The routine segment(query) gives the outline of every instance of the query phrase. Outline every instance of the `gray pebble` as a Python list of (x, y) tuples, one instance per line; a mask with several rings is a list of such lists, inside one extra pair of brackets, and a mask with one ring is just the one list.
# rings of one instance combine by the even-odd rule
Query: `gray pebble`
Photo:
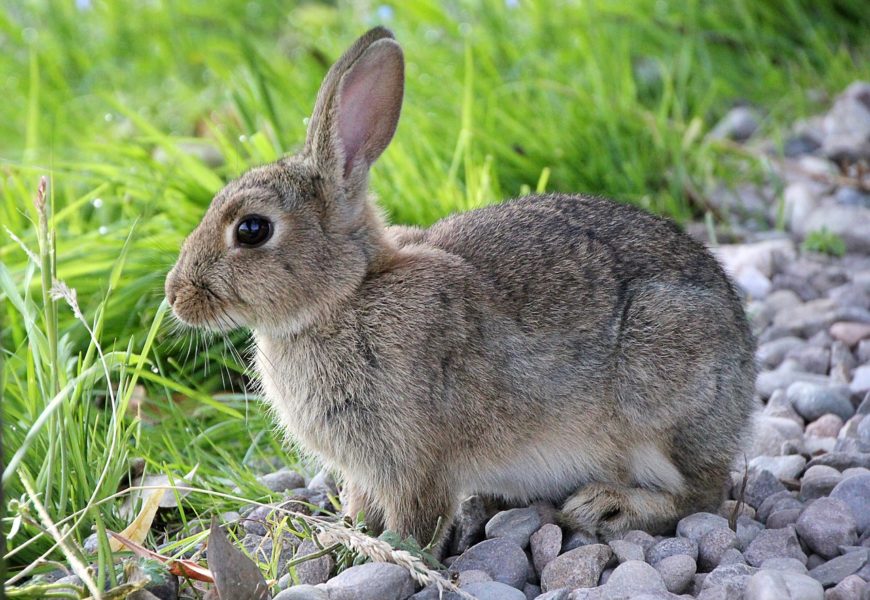
[(768, 600), (774, 598), (786, 600), (824, 600), (824, 591), (821, 585), (809, 576), (794, 572), (784, 571), (761, 570), (750, 578), (747, 584), (744, 596), (744, 600)]
[(750, 577), (759, 570), (748, 565), (736, 564), (721, 565), (708, 574), (704, 580), (702, 587), (702, 593), (709, 588), (718, 588), (728, 593), (725, 598), (731, 599), (740, 597)]
[(740, 564), (747, 564), (743, 555), (741, 551), (736, 548), (731, 548), (725, 552), (720, 560), (719, 565)]
[(628, 561), (618, 566), (611, 575), (604, 587), (605, 595), (609, 600), (619, 600), (633, 598), (645, 592), (667, 592), (665, 584), (657, 570), (642, 561)]
[(486, 540), (471, 547), (452, 563), (449, 568), (449, 573), (459, 573), (466, 570), (482, 570), (488, 573), (493, 580), (502, 582), (520, 590), (528, 577), (528, 560), (524, 551), (516, 543), (509, 540), (499, 539)]
[(596, 587), (603, 569), (613, 555), (609, 546), (601, 544), (592, 544), (577, 548), (559, 556), (547, 564), (541, 575), (541, 588), (545, 591), (566, 587), (573, 589), (580, 587)]
[(548, 563), (558, 556), (562, 545), (562, 531), (560, 527), (554, 524), (550, 523), (544, 525), (530, 537), (531, 554), (534, 566), (538, 574), (542, 573)]
[(523, 593), (527, 600), (533, 600), (537, 598), (541, 595), (541, 589), (538, 585), (532, 584), (527, 582), (523, 588)]
[(354, 566), (347, 569), (328, 581), (325, 585), (330, 600), (405, 600), (415, 592), (415, 585), (408, 570), (396, 564), (379, 562)]
[(831, 386), (821, 385), (805, 382), (794, 382), (787, 390), (787, 397), (799, 414), (808, 421), (813, 421), (825, 414), (830, 413), (835, 414), (844, 420), (850, 418), (855, 412), (850, 400), (850, 390), (844, 386)]
[[(300, 582), (304, 584), (316, 585), (327, 581), (335, 563), (331, 553), (320, 557), (302, 562), (296, 565), (295, 569)], [(300, 558), (312, 554), (317, 553), (320, 549), (313, 541), (306, 539), (300, 544), (295, 553), (294, 558)]]
[(530, 536), (542, 526), (540, 513), (533, 507), (517, 508), (499, 512), (485, 524), (485, 534), (488, 539), (503, 538), (513, 541), (523, 548), (528, 547)]
[(630, 542), (641, 546), (645, 552), (656, 543), (656, 539), (648, 533), (640, 530), (631, 530), (622, 535), (622, 540)]
[(480, 570), (466, 570), (458, 573), (457, 584), (463, 586), (474, 583), (492, 581), (492, 577), (487, 572)]
[(676, 532), (679, 537), (690, 539), (697, 543), (704, 534), (713, 529), (725, 527), (728, 528), (728, 520), (720, 516), (711, 513), (701, 512), (686, 516), (678, 522)]
[(818, 581), (824, 586), (830, 586), (838, 583), (847, 577), (860, 570), (868, 562), (868, 553), (870, 549), (863, 548), (858, 550), (842, 555), (836, 557), (816, 567), (809, 571), (809, 575)]
[(598, 543), (597, 536), (578, 530), (568, 534), (568, 536), (563, 538), (562, 553), (584, 546)]
[(803, 511), (796, 524), (796, 530), (808, 547), (823, 557), (830, 558), (837, 556), (839, 545), (854, 545), (858, 540), (855, 520), (848, 505), (841, 500), (834, 498), (821, 498), (809, 504)]
[(870, 453), (854, 452), (832, 452), (824, 455), (814, 457), (809, 461), (808, 466), (822, 465), (829, 466), (841, 471), (846, 469), (859, 467), (864, 468), (870, 468)]
[[(803, 504), (797, 499), (797, 495), (793, 492), (787, 491), (771, 495), (766, 499), (758, 509), (756, 517), (762, 522), (766, 522), (770, 514), (776, 511), (793, 508), (802, 508)], [(808, 477), (805, 473), (804, 478)]]
[(744, 493), (744, 501), (751, 506), (757, 509), (763, 502), (768, 497), (778, 492), (786, 491), (784, 485), (770, 472), (766, 470), (752, 470), (748, 476)]
[(804, 563), (794, 558), (780, 557), (765, 559), (760, 566), (761, 569), (765, 569), (779, 571), (791, 571), (807, 575), (808, 571)]
[(756, 537), (765, 527), (757, 521), (744, 517), (739, 517), (737, 523), (736, 533), (738, 544), (737, 548), (744, 552)]
[(461, 587), (462, 590), (469, 593), (479, 600), (526, 600), (526, 596), (522, 591), (500, 582), (494, 581), (472, 583)]
[(771, 371), (765, 371), (760, 373), (756, 381), (756, 390), (762, 399), (769, 398), (773, 392), (779, 389), (786, 389), (794, 383), (799, 382), (813, 383), (823, 386), (829, 384), (828, 377), (815, 374), (783, 369), (782, 364), (779, 369)]
[(769, 516), (765, 524), (768, 529), (780, 529), (795, 524), (802, 511), (801, 507), (776, 511)]
[(803, 346), (805, 343), (803, 339), (793, 336), (786, 336), (759, 345), (756, 351), (756, 357), (759, 363), (764, 367), (768, 369), (772, 369), (777, 368), (789, 351)]
[(287, 468), (283, 468), (278, 471), (258, 477), (257, 480), (260, 484), (274, 492), (282, 492), (293, 489), (305, 487), (305, 480), (300, 474)]
[(834, 587), (827, 592), (826, 596), (826, 600), (860, 600), (862, 597), (862, 590), (870, 589), (870, 587), (863, 579), (856, 575), (850, 575), (844, 579)]
[(849, 507), (856, 522), (857, 531), (862, 532), (870, 530), (870, 473), (849, 477), (838, 483), (831, 493), (829, 497), (841, 500)]
[(821, 476), (802, 479), (800, 490), (800, 499), (805, 502), (823, 497), (829, 495), (834, 488), (839, 484), (842, 478), (838, 472), (835, 476)]
[(737, 544), (737, 538), (735, 532), (728, 528), (716, 528), (705, 534), (698, 543), (698, 566), (703, 571), (710, 571), (719, 565), (722, 557), (728, 549), (736, 548)]
[(571, 593), (571, 590), (567, 588), (560, 588), (562, 589), (553, 590), (544, 593), (538, 596), (535, 600), (568, 600)]
[(274, 596), (273, 600), (329, 600), (329, 596), (326, 590), (315, 586), (302, 584), (287, 588)]
[(794, 558), (806, 564), (807, 557), (802, 548), (793, 527), (789, 526), (782, 529), (772, 529), (761, 530), (743, 554), (750, 565), (757, 567), (769, 558), (784, 557)]
[(696, 562), (688, 555), (679, 554), (665, 558), (658, 562), (655, 567), (669, 592), (677, 594), (683, 593), (689, 586), (692, 581), (697, 570)]
[(664, 538), (648, 550), (645, 555), (646, 562), (654, 566), (663, 559), (672, 556), (681, 554), (690, 556), (694, 560), (698, 560), (698, 544), (693, 540), (686, 538), (678, 537), (680, 538)]
[(643, 547), (637, 544), (623, 540), (615, 540), (608, 543), (614, 554), (620, 563), (630, 560), (636, 560), (643, 561), (645, 555)]
[(327, 469), (320, 469), (312, 478), (307, 487), (312, 490), (318, 491), (334, 495), (338, 495), (338, 487), (332, 474)]

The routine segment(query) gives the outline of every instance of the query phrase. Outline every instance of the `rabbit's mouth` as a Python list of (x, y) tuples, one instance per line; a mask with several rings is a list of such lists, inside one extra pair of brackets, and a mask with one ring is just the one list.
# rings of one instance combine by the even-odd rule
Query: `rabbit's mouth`
[(227, 306), (217, 294), (207, 286), (188, 284), (172, 290), (167, 296), (175, 317), (182, 323), (191, 327), (200, 328), (218, 332), (226, 332), (242, 328), (243, 324), (242, 317), (231, 308)]

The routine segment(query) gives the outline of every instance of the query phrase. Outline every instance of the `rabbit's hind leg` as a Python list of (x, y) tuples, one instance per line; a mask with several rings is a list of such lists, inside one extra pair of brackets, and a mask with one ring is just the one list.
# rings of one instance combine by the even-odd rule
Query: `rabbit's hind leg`
[(582, 487), (564, 503), (560, 515), (560, 519), (564, 526), (598, 536), (605, 541), (615, 539), (628, 530), (639, 529), (655, 533), (664, 531), (672, 527), (680, 517), (683, 504), (681, 497), (668, 492), (638, 487), (632, 487), (615, 484), (594, 482)]

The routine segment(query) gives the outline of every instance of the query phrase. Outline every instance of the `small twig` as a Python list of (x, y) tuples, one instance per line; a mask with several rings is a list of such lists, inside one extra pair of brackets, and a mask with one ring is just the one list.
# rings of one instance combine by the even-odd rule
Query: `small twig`
[(748, 462), (745, 454), (743, 455), (744, 461), (744, 471), (740, 489), (737, 495), (736, 502), (731, 514), (729, 517), (729, 528), (736, 532), (737, 520), (744, 504), (745, 491), (748, 483)]

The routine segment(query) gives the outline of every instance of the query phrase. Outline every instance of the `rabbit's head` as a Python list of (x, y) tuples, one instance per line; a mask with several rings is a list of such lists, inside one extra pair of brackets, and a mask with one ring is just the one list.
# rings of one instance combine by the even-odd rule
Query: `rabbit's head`
[(383, 225), (379, 213), (367, 197), (368, 169), (388, 145), (395, 131), (401, 107), (404, 82), (404, 63), (401, 49), (387, 29), (375, 28), (357, 40), (328, 73), (321, 87), (308, 128), (306, 143), (299, 154), (247, 172), (218, 193), (199, 225), (186, 240), (177, 263), (167, 277), (165, 291), (177, 317), (188, 325), (223, 330), (244, 326), (280, 333), (297, 331), (352, 295), (384, 250)]

